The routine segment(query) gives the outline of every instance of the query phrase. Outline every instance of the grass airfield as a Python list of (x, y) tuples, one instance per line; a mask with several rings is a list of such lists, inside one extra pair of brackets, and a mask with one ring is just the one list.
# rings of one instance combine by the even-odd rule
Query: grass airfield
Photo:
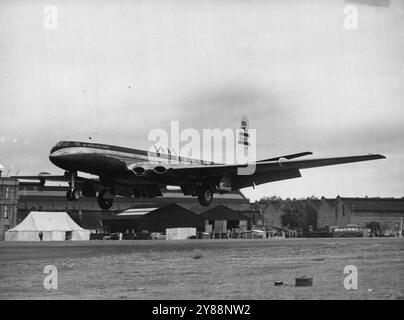
[[(341, 239), (329, 238), (325, 239), (235, 240), (135, 241), (44, 242), (0, 242), (0, 299), (389, 299), (404, 299), (404, 239), (394, 238), (363, 238)], [(358, 271), (358, 290), (345, 290), (343, 283), (346, 276), (343, 272), (346, 265), (355, 265)], [(45, 289), (43, 283), (46, 276), (43, 268), (48, 265), (55, 265), (58, 273), (58, 289)], [(303, 275), (314, 278), (312, 287), (295, 287), (295, 278)], [(284, 286), (274, 286), (274, 281), (284, 281)]]

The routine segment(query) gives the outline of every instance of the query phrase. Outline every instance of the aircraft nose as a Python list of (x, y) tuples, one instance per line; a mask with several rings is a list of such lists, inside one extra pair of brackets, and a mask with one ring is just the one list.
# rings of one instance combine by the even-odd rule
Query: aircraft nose
[(61, 159), (62, 161), (63, 156), (55, 154), (55, 152), (51, 152), (49, 155), (49, 159), (54, 165), (59, 166), (61, 163)]
[(49, 155), (49, 160), (55, 165), (59, 167), (63, 168), (67, 165), (71, 163), (72, 159), (72, 156), (67, 152), (63, 150), (60, 150), (52, 148)]
[(69, 150), (62, 149), (58, 149), (49, 153), (49, 160), (56, 166), (65, 170), (70, 171), (76, 171), (80, 169), (86, 162), (85, 160), (81, 154), (78, 154)]

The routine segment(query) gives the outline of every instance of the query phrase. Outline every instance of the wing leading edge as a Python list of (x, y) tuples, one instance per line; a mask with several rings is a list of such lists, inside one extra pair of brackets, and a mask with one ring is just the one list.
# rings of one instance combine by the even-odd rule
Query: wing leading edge
[(301, 157), (308, 155), (312, 155), (313, 153), (308, 151), (307, 152), (303, 152), (294, 154), (286, 155), (272, 158), (256, 161), (258, 162), (275, 161), (277, 161), (281, 159), (282, 158), (288, 159), (288, 160)]
[[(303, 169), (341, 164), (382, 159), (386, 157), (379, 154), (371, 154), (366, 155), (343, 157), (322, 158), (316, 159), (294, 160), (280, 159), (279, 161), (261, 161), (253, 163), (249, 163), (250, 166), (255, 166), (255, 174), (296, 169), (298, 170)], [(168, 168), (167, 173), (194, 176), (200, 176), (207, 177), (209, 176), (236, 175), (239, 168), (246, 168), (247, 164), (234, 164), (230, 165), (222, 164), (216, 165), (201, 165), (195, 166), (179, 165), (175, 165)]]

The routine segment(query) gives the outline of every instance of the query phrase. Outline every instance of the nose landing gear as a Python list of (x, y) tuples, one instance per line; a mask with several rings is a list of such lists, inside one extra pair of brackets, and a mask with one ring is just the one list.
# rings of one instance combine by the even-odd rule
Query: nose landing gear
[(77, 201), (80, 199), (81, 193), (79, 189), (75, 186), (75, 178), (77, 175), (77, 173), (75, 172), (67, 172), (66, 170), (65, 175), (66, 179), (68, 179), (70, 180), (69, 184), (69, 188), (66, 193), (66, 197), (68, 201)]
[(66, 197), (68, 201), (78, 201), (80, 198), (80, 190), (77, 188), (69, 188), (66, 193)]

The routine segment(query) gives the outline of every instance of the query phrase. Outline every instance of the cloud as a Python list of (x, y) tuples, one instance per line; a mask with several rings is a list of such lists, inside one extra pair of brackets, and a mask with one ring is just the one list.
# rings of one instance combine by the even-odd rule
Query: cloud
[[(385, 153), (395, 159), (402, 157), (404, 151), (401, 146), (404, 134), (401, 124), (404, 114), (402, 106), (404, 98), (403, 68), (404, 44), (401, 40), (403, 27), (403, 12), (362, 7), (360, 12), (361, 26), (355, 33), (348, 33), (342, 29), (344, 3), (315, 0), (302, 4), (291, 1), (263, 1), (259, 2), (213, 1), (201, 3), (194, 1), (168, 1), (164, 4), (154, 3), (133, 4), (128, 1), (121, 4), (103, 1), (101, 5), (86, 2), (81, 5), (56, 2), (62, 16), (57, 33), (46, 33), (37, 14), (42, 12), (43, 4), (22, 3), (16, 11), (14, 1), (6, 0), (0, 15), (0, 92), (1, 118), (0, 153), (4, 162), (14, 164), (27, 174), (42, 171), (58, 171), (48, 160), (49, 149), (59, 140), (87, 140), (90, 135), (93, 141), (147, 149), (148, 131), (160, 127), (167, 130), (171, 120), (179, 120), (181, 128), (238, 128), (242, 114), (249, 117), (251, 127), (257, 130), (258, 158), (310, 150), (322, 155), (339, 155), (368, 152)], [(380, 186), (380, 192), (393, 193), (403, 185), (402, 173), (404, 169), (393, 162), (395, 176), (389, 176), (392, 187)], [(372, 183), (378, 187), (380, 177), (374, 175), (373, 166), (365, 166), (365, 171), (371, 179), (366, 182), (358, 182), (355, 187), (358, 193)], [(300, 194), (306, 192), (305, 186), (298, 183), (291, 193)], [(312, 175), (313, 184), (323, 185), (321, 177)], [(343, 182), (334, 184), (334, 190), (347, 188)], [(382, 170), (393, 172), (386, 166)]]

